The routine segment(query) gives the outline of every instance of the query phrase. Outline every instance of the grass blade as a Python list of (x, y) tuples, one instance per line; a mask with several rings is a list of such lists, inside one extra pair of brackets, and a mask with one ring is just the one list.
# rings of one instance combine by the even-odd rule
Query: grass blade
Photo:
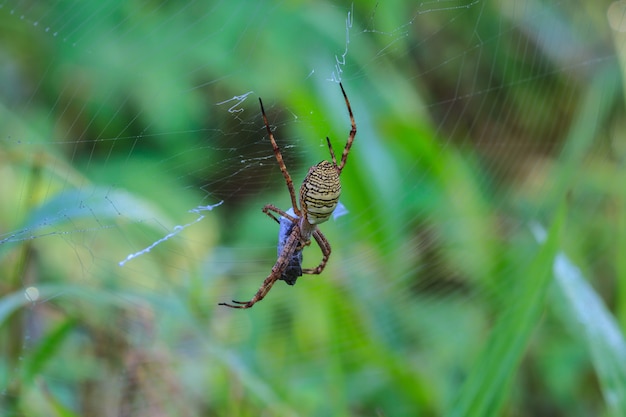
[(626, 342), (615, 319), (605, 306), (602, 300), (585, 279), (580, 270), (565, 254), (559, 252), (554, 263), (554, 272), (559, 290), (570, 313), (564, 316), (573, 320), (573, 325), (580, 327), (582, 331), (578, 333), (587, 345), (590, 351), (592, 362), (596, 371), (602, 393), (612, 416), (626, 416)]
[(497, 321), (485, 347), (470, 373), (452, 410), (448, 415), (461, 417), (472, 416), (492, 416), (501, 414), (501, 409), (508, 394), (510, 383), (518, 368), (527, 345), (538, 322), (545, 303), (546, 290), (552, 281), (552, 265), (559, 248), (559, 236), (566, 214), (565, 205), (562, 204), (555, 217), (551, 228), (548, 233), (533, 262), (521, 273), (515, 296)]

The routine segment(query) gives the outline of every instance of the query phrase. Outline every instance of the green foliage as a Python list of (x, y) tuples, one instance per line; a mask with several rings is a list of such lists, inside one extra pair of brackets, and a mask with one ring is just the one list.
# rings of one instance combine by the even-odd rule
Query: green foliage
[[(271, 4), (263, 2), (62, 2), (51, 5), (3, 4), (0, 13), (0, 143), (0, 411), (6, 416), (205, 416), (345, 416), (459, 416), (626, 416), (626, 261), (626, 198), (623, 137), (626, 126), (620, 48), (613, 50), (604, 10), (598, 6), (566, 9), (521, 0), (512, 2), (423, 3), (389, 2)], [(349, 215), (321, 225), (334, 250), (324, 274), (300, 279), (293, 288), (279, 281), (265, 300), (246, 312), (219, 308), (216, 303), (253, 296), (275, 260), (277, 225), (259, 211), (268, 202), (287, 209), (290, 200), (264, 131), (256, 98), (262, 97), (296, 187), (309, 166), (328, 156), (324, 138), (329, 135), (336, 151), (344, 145), (350, 126), (338, 85), (327, 80), (346, 49), (345, 63), (338, 64), (359, 130), (341, 179)], [(313, 244), (304, 251), (306, 266), (315, 265), (321, 253)], [(179, 232), (137, 257), (127, 258), (174, 232)], [(224, 202), (211, 210), (189, 210)]]

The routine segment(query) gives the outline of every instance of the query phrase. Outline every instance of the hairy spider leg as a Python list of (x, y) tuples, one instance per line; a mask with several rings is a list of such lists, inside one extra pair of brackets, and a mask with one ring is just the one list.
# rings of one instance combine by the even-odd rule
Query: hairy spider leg
[[(287, 266), (279, 279), (284, 281), (289, 285), (295, 285), (298, 278), (302, 276), (303, 252), (302, 247), (298, 247), (294, 252)], [(279, 225), (277, 251), (277, 256), (281, 255), (284, 249), (285, 244), (291, 233), (294, 227), (299, 227), (298, 223), (291, 220), (285, 217), (281, 217)]]
[(329, 150), (333, 164), (336, 168), (338, 167), (334, 151), (329, 137), (327, 135), (326, 139)]
[(270, 217), (280, 224), (280, 220), (270, 213), (270, 211), (272, 211), (288, 219), (293, 222), (297, 222), (297, 219), (280, 209), (274, 205), (270, 204), (268, 204), (263, 207), (262, 211)]
[(331, 252), (331, 247), (327, 239), (319, 229), (314, 229), (313, 235), (321, 250), (323, 255), (322, 260), (318, 266), (314, 268), (307, 268), (302, 270), (302, 274), (319, 274), (323, 271), (330, 256)]
[(300, 240), (300, 227), (294, 227), (285, 245), (283, 252), (273, 267), (269, 276), (264, 280), (262, 285), (252, 299), (246, 302), (231, 300), (235, 304), (221, 303), (218, 304), (232, 308), (245, 309), (252, 307), (257, 302), (262, 300), (270, 290), (274, 284), (281, 276), (287, 267), (292, 256), (299, 244)]
[[(341, 162), (337, 167), (338, 174), (340, 174), (345, 164), (357, 131), (356, 125), (350, 103), (343, 87), (342, 83), (339, 83), (348, 110), (351, 123), (351, 128), (348, 140), (343, 151)], [(333, 155), (333, 161), (336, 163)], [(332, 148), (331, 150), (331, 156), (332, 154)]]
[[(302, 269), (302, 274), (320, 274), (324, 269), (331, 253), (331, 247), (328, 241), (322, 232), (316, 228), (312, 234), (320, 248), (323, 256), (321, 261), (318, 267)], [(284, 211), (271, 204), (267, 204), (262, 211), (270, 217), (280, 224), (280, 222), (278, 218), (269, 212), (272, 211), (288, 219), (292, 222), (296, 222), (297, 220)], [(303, 243), (304, 246), (310, 244), (310, 241)], [(295, 251), (303, 249), (299, 248)]]
[(295, 214), (299, 217), (302, 215), (297, 205), (295, 190), (293, 184), (292, 180), (285, 165), (282, 155), (273, 135), (266, 116), (261, 98), (259, 97), (260, 104), (263, 120), (272, 145), (274, 153), (282, 173), (287, 185)]
[[(266, 214), (280, 224), (280, 220), (269, 211), (272, 211), (288, 219), (293, 223), (298, 224), (298, 219), (290, 215), (284, 211), (271, 204), (268, 204), (261, 210)], [(300, 250), (305, 246), (309, 246), (311, 242), (310, 243), (310, 239), (303, 240), (301, 234), (300, 238), (301, 242), (301, 247), (297, 248)]]
[[(285, 241), (291, 233), (294, 227), (299, 227), (298, 221), (299, 220), (273, 205), (269, 204), (263, 207), (263, 212), (273, 219), (279, 224), (278, 248), (278, 255), (279, 257), (284, 249)], [(303, 246), (299, 246), (294, 252), (287, 266), (279, 279), (284, 281), (289, 285), (294, 285), (298, 277), (302, 276), (302, 266), (303, 256), (302, 252)], [(280, 220), (269, 211), (273, 211), (281, 215)]]

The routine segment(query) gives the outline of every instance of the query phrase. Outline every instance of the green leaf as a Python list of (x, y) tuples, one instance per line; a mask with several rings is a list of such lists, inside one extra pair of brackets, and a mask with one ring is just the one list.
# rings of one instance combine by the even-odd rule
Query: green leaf
[(572, 325), (579, 327), (581, 331), (577, 333), (588, 346), (593, 364), (598, 376), (602, 393), (612, 416), (626, 416), (626, 342), (617, 322), (605, 306), (601, 298), (586, 281), (579, 268), (563, 253), (558, 253), (554, 263), (554, 272), (560, 293), (570, 314), (564, 315), (564, 319), (571, 320)]
[(545, 296), (547, 288), (552, 281), (552, 268), (555, 257), (559, 249), (559, 236), (566, 215), (565, 204), (561, 204), (561, 208), (557, 211), (547, 237), (539, 249), (532, 263), (519, 276), (518, 287), (511, 299), (511, 303), (503, 307), (502, 313), (499, 317), (483, 351), (471, 370), (469, 375), (452, 410), (448, 415), (461, 417), (472, 416), (493, 416), (501, 414), (501, 409), (508, 394), (511, 382), (518, 369), (520, 362), (545, 305)]
[(67, 319), (62, 322), (48, 334), (40, 340), (33, 351), (27, 357), (23, 368), (24, 374), (24, 381), (27, 383), (33, 380), (37, 375), (41, 373), (45, 365), (49, 360), (53, 359), (56, 353), (63, 342), (75, 327), (76, 320), (72, 319)]
[(52, 415), (60, 417), (78, 417), (78, 414), (77, 414), (68, 408), (52, 394), (45, 383), (42, 381), (40, 384), (41, 390), (50, 407), (53, 412)]
[(72, 189), (59, 193), (31, 212), (19, 229), (8, 237), (0, 241), (0, 258), (5, 255), (14, 247), (28, 240), (54, 234), (73, 233), (83, 230), (98, 229), (115, 225), (120, 221), (139, 222), (154, 218), (158, 218), (160, 223), (167, 223), (168, 217), (157, 207), (131, 193), (118, 189), (102, 187), (86, 187), (79, 189)]

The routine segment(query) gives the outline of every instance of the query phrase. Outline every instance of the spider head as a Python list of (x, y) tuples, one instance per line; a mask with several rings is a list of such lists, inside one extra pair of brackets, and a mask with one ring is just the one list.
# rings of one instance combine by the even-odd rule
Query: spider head
[(327, 161), (323, 161), (310, 168), (304, 180), (300, 190), (300, 203), (304, 218), (312, 225), (323, 223), (329, 219), (336, 207), (341, 193), (341, 186), (339, 178), (339, 173), (336, 163)]

